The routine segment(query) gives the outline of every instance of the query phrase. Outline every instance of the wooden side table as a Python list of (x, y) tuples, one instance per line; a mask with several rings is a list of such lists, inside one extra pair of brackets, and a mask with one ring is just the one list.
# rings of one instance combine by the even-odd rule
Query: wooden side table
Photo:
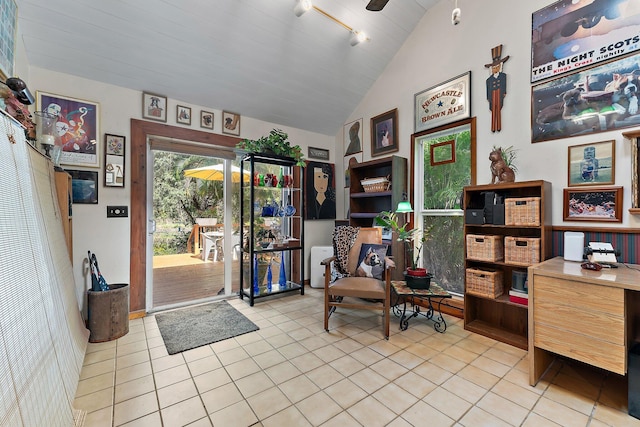
[[(441, 302), (445, 299), (452, 298), (452, 295), (432, 281), (430, 285), (429, 289), (415, 289), (408, 287), (404, 281), (391, 281), (392, 290), (396, 297), (395, 304), (392, 298), (392, 310), (395, 315), (400, 317), (400, 329), (404, 331), (408, 328), (409, 319), (421, 315), (434, 322), (434, 329), (438, 332), (443, 334), (446, 330), (447, 326), (441, 312)], [(426, 311), (421, 311), (421, 306), (416, 304), (417, 300), (427, 301)], [(407, 314), (407, 302), (411, 303), (411, 310)], [(402, 297), (402, 308), (400, 308), (400, 301)], [(438, 307), (434, 307), (434, 302)], [(433, 314), (437, 314), (436, 318)]]

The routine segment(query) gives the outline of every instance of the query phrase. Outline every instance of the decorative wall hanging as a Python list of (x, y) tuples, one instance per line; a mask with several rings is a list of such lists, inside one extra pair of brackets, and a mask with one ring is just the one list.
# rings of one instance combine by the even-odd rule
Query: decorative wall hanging
[(57, 117), (56, 126), (56, 143), (62, 145), (62, 152), (60, 158), (60, 164), (74, 165), (88, 167), (99, 167), (99, 104), (94, 102), (37, 91), (37, 99), (36, 110), (45, 111)]
[(142, 97), (142, 118), (149, 119), (163, 122), (167, 122), (167, 97), (160, 95), (149, 93), (143, 92)]
[(640, 49), (640, 38), (637, 27), (640, 22), (640, 9), (632, 6), (633, 1), (617, 0), (572, 1), (561, 0), (532, 13), (532, 59), (531, 82), (535, 82), (619, 57)]
[(532, 142), (537, 142), (607, 131), (640, 125), (640, 119), (638, 98), (633, 87), (640, 88), (640, 53), (607, 63), (532, 87)]
[(176, 112), (176, 122), (180, 124), (191, 125), (191, 108), (189, 107), (184, 106), (180, 105), (177, 105)]
[(98, 204), (98, 171), (73, 170), (64, 170), (72, 176), (72, 203), (77, 204)]
[(308, 158), (312, 159), (325, 160), (329, 160), (330, 158), (330, 151), (326, 149), (319, 148), (313, 147), (308, 147)]
[(572, 146), (568, 147), (568, 186), (611, 185), (615, 183), (615, 140), (606, 141)]
[(238, 136), (240, 135), (240, 115), (234, 113), (223, 111), (222, 116), (222, 133)]
[(119, 187), (124, 188), (125, 176), (125, 154), (126, 148), (125, 144), (126, 138), (123, 136), (109, 134), (105, 134), (105, 154), (104, 163), (105, 167), (104, 176), (104, 187)]
[(507, 75), (502, 71), (503, 65), (511, 56), (502, 57), (502, 52), (503, 44), (491, 48), (492, 62), (483, 66), (490, 69), (491, 75), (487, 78), (486, 83), (487, 100), (488, 100), (491, 113), (491, 132), (501, 131), (501, 111), (507, 91)]
[(306, 187), (305, 190), (305, 220), (332, 219), (336, 219), (336, 202), (335, 179), (335, 168), (334, 164), (308, 161), (304, 171)]
[(344, 126), (344, 136), (345, 156), (347, 156), (361, 152), (362, 152), (363, 126), (363, 119), (361, 118), (345, 125)]
[(564, 200), (563, 219), (566, 221), (597, 221), (618, 222), (622, 222), (623, 187), (599, 187), (575, 188), (564, 189)]
[(363, 153), (362, 152), (347, 156), (343, 157), (344, 183), (344, 188), (350, 188), (350, 168), (354, 166), (359, 163), (363, 163)]
[(425, 90), (414, 95), (414, 125), (416, 133), (428, 129), (454, 122), (462, 119), (471, 117), (471, 82), (470, 80), (471, 72), (469, 71), (445, 82)]
[(399, 150), (398, 139), (398, 128), (397, 124), (398, 118), (397, 108), (371, 118), (371, 155), (375, 156), (397, 151)]
[(200, 120), (200, 127), (212, 130), (214, 129), (214, 113), (202, 110), (201, 109)]

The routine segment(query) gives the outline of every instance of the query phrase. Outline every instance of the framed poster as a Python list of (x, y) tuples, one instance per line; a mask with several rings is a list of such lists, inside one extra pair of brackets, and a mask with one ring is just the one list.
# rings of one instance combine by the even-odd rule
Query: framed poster
[(65, 170), (72, 176), (72, 203), (77, 204), (98, 204), (98, 171), (72, 170)]
[(329, 160), (330, 158), (330, 151), (327, 149), (318, 148), (314, 147), (308, 147), (308, 159)]
[(568, 146), (568, 186), (613, 185), (615, 182), (615, 140), (572, 146)]
[(177, 105), (176, 112), (176, 122), (180, 124), (191, 125), (191, 108), (189, 107), (184, 106), (180, 105)]
[(15, 55), (15, 44), (17, 24), (17, 6), (15, 0), (0, 0), (0, 15), (2, 18), (2, 25), (0, 25), (0, 79), (4, 82), (8, 78), (13, 76), (14, 61)]
[(576, 70), (631, 53), (640, 49), (638, 26), (640, 22), (640, 10), (633, 0), (585, 0), (579, 1), (559, 0), (533, 13), (532, 22), (531, 82), (537, 82), (550, 77), (572, 72)]
[(362, 152), (348, 156), (343, 157), (344, 183), (344, 188), (350, 188), (350, 171), (351, 167), (363, 162), (363, 153)]
[(99, 104), (92, 102), (38, 91), (36, 107), (37, 111), (45, 111), (57, 117), (56, 128), (57, 136), (62, 144), (62, 151), (60, 159), (61, 164), (89, 167), (99, 167)]
[(142, 118), (149, 119), (163, 122), (167, 122), (167, 97), (160, 95), (149, 93), (143, 92), (142, 113)]
[(532, 143), (581, 135), (591, 134), (640, 125), (640, 111), (637, 94), (628, 88), (640, 87), (640, 52), (636, 54), (553, 80), (532, 87)]
[(361, 152), (362, 152), (363, 126), (363, 119), (361, 118), (345, 125), (344, 126), (344, 139), (343, 139), (345, 147), (345, 156), (347, 156)]
[(105, 156), (104, 163), (105, 167), (104, 174), (104, 187), (117, 187), (124, 188), (125, 176), (125, 144), (126, 138), (123, 136), (109, 134), (105, 134)]
[(471, 80), (470, 82), (471, 70), (438, 85), (425, 90), (414, 95), (414, 125), (416, 133), (428, 129), (447, 124), (462, 119), (471, 117)]
[(335, 179), (335, 168), (334, 164), (320, 162), (308, 161), (304, 169), (306, 186), (305, 191), (305, 201), (304, 205), (305, 215), (305, 220), (313, 220), (336, 219), (336, 202)]
[(222, 116), (222, 133), (238, 136), (240, 135), (240, 115), (234, 113), (223, 111)]
[(214, 113), (202, 110), (201, 109), (200, 122), (200, 127), (212, 130), (214, 129)]
[(375, 156), (397, 151), (399, 150), (398, 139), (398, 114), (397, 108), (381, 114), (371, 119), (371, 155)]
[(563, 219), (566, 221), (593, 221), (622, 222), (622, 217), (623, 187), (598, 187), (574, 188), (564, 189)]

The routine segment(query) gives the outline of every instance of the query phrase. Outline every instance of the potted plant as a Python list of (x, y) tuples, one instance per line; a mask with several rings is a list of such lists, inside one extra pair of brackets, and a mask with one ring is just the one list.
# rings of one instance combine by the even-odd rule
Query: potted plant
[(268, 136), (263, 136), (256, 140), (245, 139), (239, 142), (236, 147), (247, 152), (256, 153), (268, 154), (292, 158), (296, 161), (296, 166), (305, 166), (302, 151), (299, 145), (292, 146), (288, 140), (288, 134), (279, 129), (272, 129)]
[[(431, 276), (426, 268), (419, 267), (417, 266), (423, 246), (430, 237), (431, 227), (422, 231), (418, 229), (407, 229), (410, 223), (406, 223), (400, 226), (397, 213), (384, 211), (377, 215), (375, 219), (376, 224), (390, 229), (397, 234), (397, 240), (404, 242), (405, 250), (407, 257), (408, 265), (405, 272), (405, 280), (408, 286), (412, 287), (428, 289)], [(414, 278), (420, 278), (423, 280), (414, 280)]]

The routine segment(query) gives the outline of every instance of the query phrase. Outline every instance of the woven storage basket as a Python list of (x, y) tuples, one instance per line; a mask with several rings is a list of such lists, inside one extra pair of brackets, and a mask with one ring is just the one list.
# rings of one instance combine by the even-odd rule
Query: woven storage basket
[(529, 266), (540, 262), (540, 238), (529, 238), (505, 236), (505, 263)]
[(503, 245), (502, 236), (490, 235), (480, 235), (468, 234), (466, 238), (467, 258), (472, 259), (486, 261), (495, 261), (502, 260), (504, 256), (503, 253)]
[(391, 182), (389, 181), (388, 177), (379, 177), (377, 178), (366, 178), (360, 181), (363, 188), (365, 192), (379, 192), (386, 191), (390, 189)]
[(503, 294), (503, 271), (483, 270), (471, 268), (466, 268), (466, 292), (470, 294), (493, 298), (496, 298)]
[(505, 225), (513, 225), (536, 226), (540, 226), (540, 197), (528, 197), (524, 198), (505, 198)]

